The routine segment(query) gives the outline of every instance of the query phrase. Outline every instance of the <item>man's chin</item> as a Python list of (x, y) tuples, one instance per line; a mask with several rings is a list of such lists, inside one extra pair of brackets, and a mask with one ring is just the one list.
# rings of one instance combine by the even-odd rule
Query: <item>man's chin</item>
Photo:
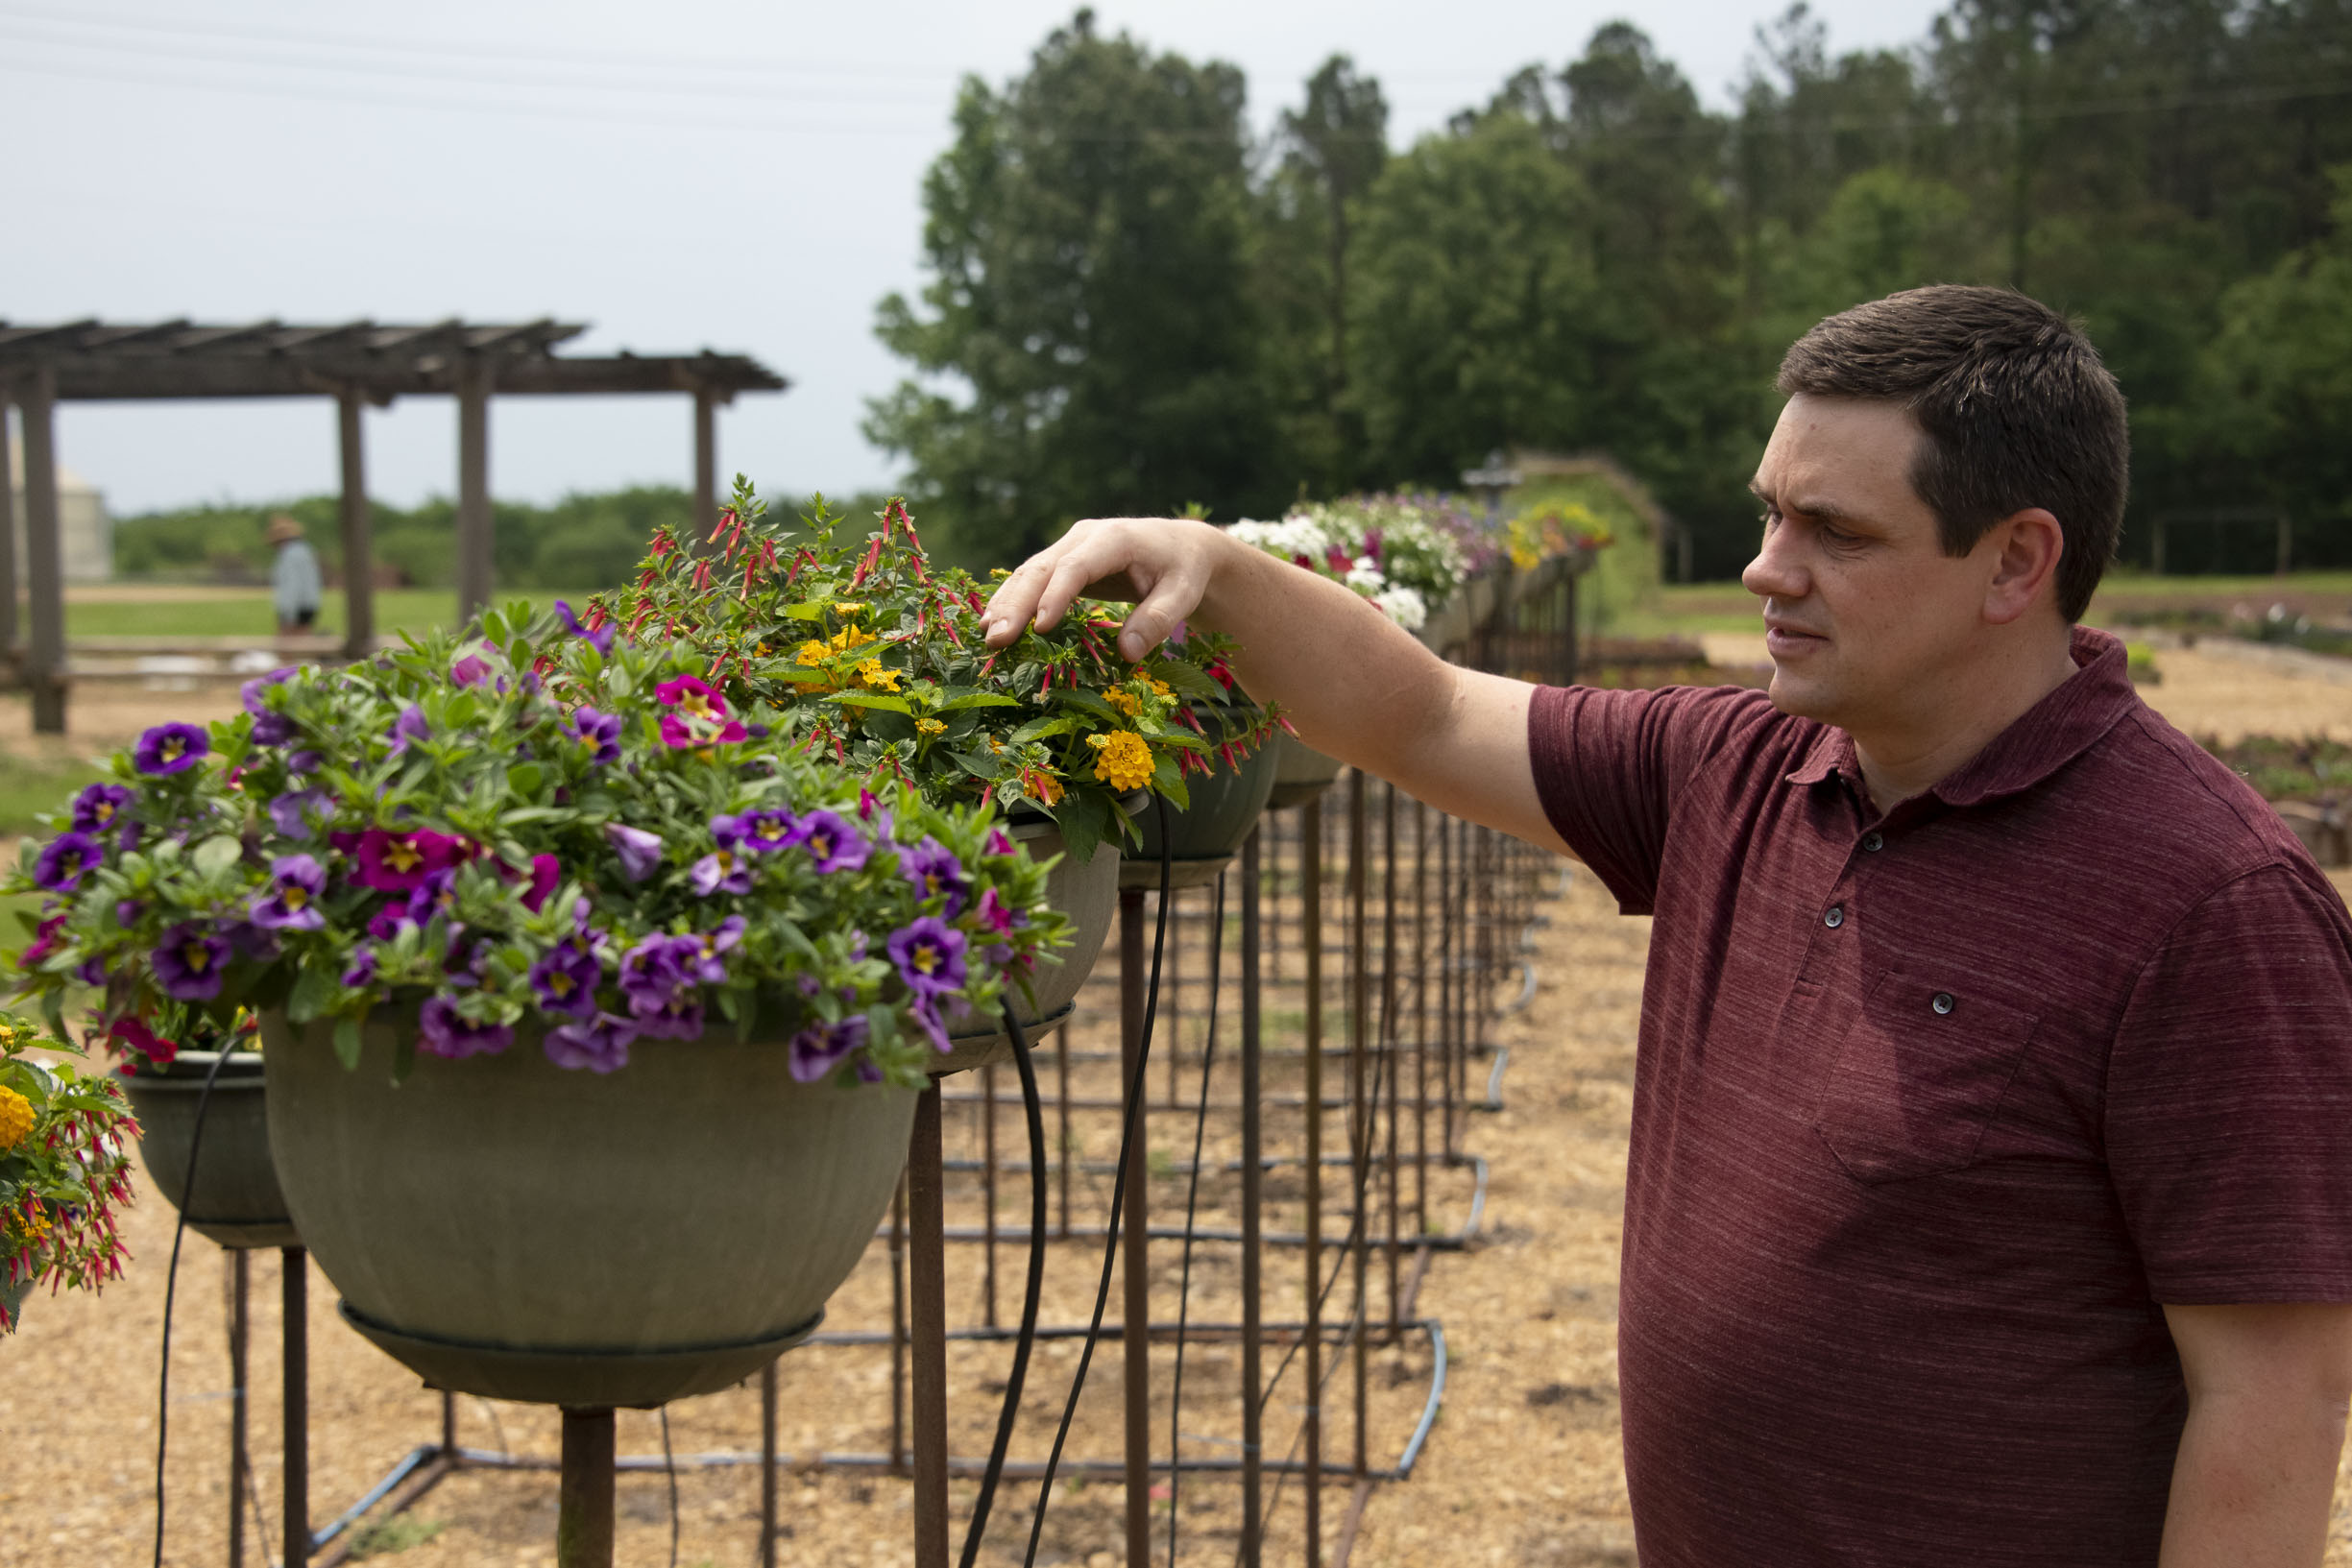
[(1833, 697), (1818, 680), (1796, 675), (1777, 663), (1767, 692), (1776, 709), (1785, 714), (1835, 723)]

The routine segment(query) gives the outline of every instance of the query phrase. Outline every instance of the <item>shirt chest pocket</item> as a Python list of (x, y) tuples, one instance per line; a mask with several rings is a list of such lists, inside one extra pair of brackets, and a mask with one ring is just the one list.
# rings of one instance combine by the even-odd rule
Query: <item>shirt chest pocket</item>
[(1815, 1126), (1849, 1175), (1874, 1183), (1956, 1170), (1972, 1164), (2032, 1042), (2039, 1016), (1982, 996), (1947, 988), (1897, 967), (1880, 975), (1837, 1048), (1817, 1112)]

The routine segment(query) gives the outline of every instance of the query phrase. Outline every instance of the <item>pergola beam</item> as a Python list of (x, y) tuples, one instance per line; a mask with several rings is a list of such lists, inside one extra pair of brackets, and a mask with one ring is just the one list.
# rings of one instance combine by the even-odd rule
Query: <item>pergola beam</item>
[(16, 567), (17, 524), (14, 498), (15, 486), (9, 435), (13, 396), (5, 382), (0, 382), (0, 663), (13, 658), (18, 640), (18, 604), (19, 587)]
[(33, 730), (40, 735), (65, 733), (64, 636), (60, 525), (54, 425), (55, 379), (44, 369), (36, 371), (21, 397), (26, 490), (27, 567), (30, 605), (30, 629), (25, 668), (31, 694)]
[(372, 517), (366, 492), (362, 425), (363, 397), (348, 389), (337, 398), (341, 493), (339, 517), (346, 605), (345, 657), (357, 661), (374, 651)]
[(490, 365), (478, 359), (468, 364), (458, 385), (458, 493), (455, 518), (457, 611), (461, 621), (471, 619), (490, 599), (493, 574), (492, 521), (488, 485), (488, 406), (491, 383)]

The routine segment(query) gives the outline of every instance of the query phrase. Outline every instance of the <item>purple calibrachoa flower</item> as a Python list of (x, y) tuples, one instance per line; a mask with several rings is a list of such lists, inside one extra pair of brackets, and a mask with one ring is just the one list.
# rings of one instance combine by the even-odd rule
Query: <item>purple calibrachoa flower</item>
[(455, 685), (463, 687), (485, 683), (491, 676), (491, 666), (477, 656), (470, 654), (454, 663), (450, 670), (450, 678)]
[(134, 793), (125, 785), (94, 782), (78, 794), (72, 806), (72, 828), (82, 833), (99, 833), (116, 825), (117, 820), (133, 802)]
[(620, 987), (638, 1033), (650, 1037), (685, 1039), (698, 1036), (703, 1030), (703, 1013), (697, 983), (688, 966), (696, 960), (700, 944), (692, 937), (649, 936), (623, 954), (620, 963)]
[(793, 813), (785, 808), (769, 808), (742, 814), (740, 819), (743, 830), (745, 847), (759, 853), (773, 853), (790, 844), (797, 820)]
[(584, 953), (566, 947), (559, 947), (543, 956), (530, 970), (528, 978), (545, 1010), (584, 1019), (593, 1018), (596, 1012), (595, 990), (601, 979), (601, 967), (593, 953)]
[(821, 873), (861, 869), (871, 853), (869, 843), (857, 828), (834, 812), (820, 809), (802, 816), (788, 834), (788, 841), (806, 849), (814, 862), (814, 869)]
[(747, 833), (741, 817), (722, 814), (712, 818), (710, 824), (716, 848), (695, 862), (690, 873), (690, 881), (697, 895), (707, 897), (715, 892), (741, 894), (751, 891), (751, 869), (741, 848)]
[(267, 896), (255, 899), (249, 911), (252, 923), (266, 929), (318, 930), (324, 928), (324, 919), (314, 903), (326, 886), (327, 873), (314, 857), (304, 853), (274, 858), (271, 869), (273, 880)]
[(570, 632), (588, 640), (600, 655), (609, 655), (618, 628), (617, 623), (608, 623), (593, 631), (581, 622), (566, 601), (556, 600), (553, 609)]
[(422, 741), (430, 737), (431, 730), (420, 708), (412, 704), (402, 711), (388, 733), (392, 743), (389, 756), (400, 756), (412, 741)]
[(935, 999), (919, 993), (910, 1000), (909, 1013), (923, 1030), (935, 1049), (944, 1054), (952, 1052), (954, 1047), (941, 1020)]
[(592, 1019), (564, 1025), (546, 1033), (543, 1045), (546, 1055), (557, 1066), (569, 1069), (583, 1069), (606, 1074), (627, 1064), (629, 1047), (639, 1032), (629, 1021), (608, 1014), (599, 1014)]
[(286, 764), (290, 773), (296, 775), (305, 775), (316, 771), (325, 764), (324, 754), (315, 750), (306, 749), (294, 752), (287, 757)]
[(906, 984), (922, 1000), (961, 989), (967, 979), (965, 963), (966, 938), (935, 916), (923, 916), (892, 934), (885, 948)]
[(104, 848), (99, 839), (86, 832), (69, 832), (61, 834), (44, 847), (36, 863), (33, 880), (42, 889), (59, 892), (73, 892), (86, 874), (104, 860)]
[(746, 923), (742, 916), (730, 916), (714, 929), (686, 938), (695, 945), (691, 956), (686, 960), (689, 972), (702, 983), (723, 984), (729, 977), (722, 955), (739, 945), (746, 928)]
[(269, 707), (265, 699), (267, 689), (289, 679), (296, 672), (289, 666), (243, 683), (240, 688), (241, 706), (255, 718), (250, 734), (256, 744), (267, 746), (282, 745), (294, 737), (295, 730), (291, 720)]
[(432, 1054), (451, 1059), (503, 1051), (513, 1042), (512, 1026), (500, 1024), (477, 1024), (463, 1017), (453, 998), (438, 994), (425, 1001), (420, 1013), (420, 1048)]
[(271, 821), (280, 833), (289, 838), (313, 838), (332, 813), (333, 798), (324, 790), (312, 787), (279, 794), (270, 802), (267, 808)]
[(114, 914), (117, 925), (126, 929), (135, 924), (143, 911), (144, 905), (140, 901), (126, 899), (118, 902), (115, 907)]
[(657, 834), (618, 823), (606, 823), (604, 832), (620, 861), (624, 878), (633, 882), (643, 880), (662, 864), (665, 841)]
[(788, 1071), (796, 1080), (806, 1083), (821, 1080), (847, 1056), (866, 1044), (869, 1030), (866, 1017), (858, 1014), (836, 1024), (814, 1023), (795, 1035), (789, 1043)]
[(902, 875), (915, 887), (918, 900), (944, 898), (943, 915), (951, 919), (961, 911), (969, 886), (966, 871), (954, 853), (928, 834), (919, 841), (899, 851), (899, 867)]
[(222, 972), (230, 955), (230, 944), (225, 936), (185, 922), (164, 932), (158, 947), (150, 953), (150, 965), (164, 994), (182, 1001), (210, 1001), (218, 996), (222, 982)]
[(340, 983), (348, 989), (360, 989), (374, 984), (379, 957), (374, 949), (360, 948), (354, 951), (351, 961), (340, 977)]
[(619, 739), (623, 721), (617, 715), (602, 714), (593, 708), (583, 707), (572, 712), (567, 729), (590, 754), (590, 760), (594, 763), (616, 762), (620, 757)]
[(134, 747), (133, 760), (135, 769), (142, 774), (157, 776), (177, 774), (196, 765), (209, 750), (208, 737), (203, 728), (182, 722), (170, 722), (145, 730)]

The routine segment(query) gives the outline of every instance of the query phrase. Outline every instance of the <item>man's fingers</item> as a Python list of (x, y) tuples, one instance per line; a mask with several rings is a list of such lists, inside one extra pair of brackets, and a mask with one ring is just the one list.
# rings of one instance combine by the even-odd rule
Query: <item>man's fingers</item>
[(1198, 561), (1185, 559), (1159, 577), (1127, 619), (1119, 639), (1120, 652), (1131, 663), (1139, 663), (1166, 639), (1173, 628), (1191, 615), (1198, 606), (1206, 586), (1206, 574)]

